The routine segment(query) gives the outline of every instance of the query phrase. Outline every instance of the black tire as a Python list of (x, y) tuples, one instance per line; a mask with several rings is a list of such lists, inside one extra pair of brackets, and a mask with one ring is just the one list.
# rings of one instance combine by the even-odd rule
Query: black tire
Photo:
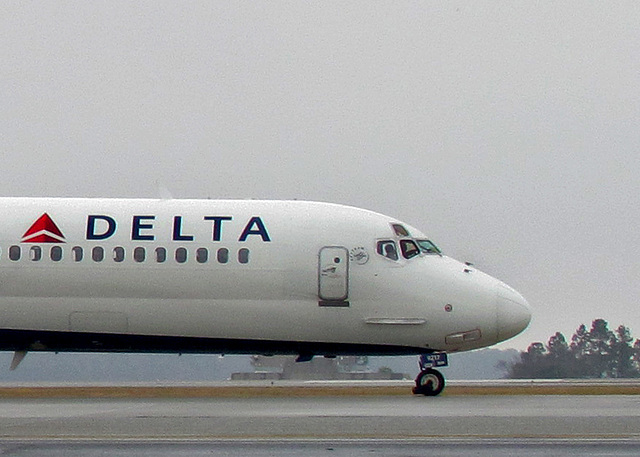
[(421, 394), (427, 396), (437, 396), (442, 392), (445, 386), (445, 382), (444, 378), (440, 372), (434, 369), (429, 368), (421, 372), (415, 380), (417, 386), (412, 390), (416, 394)]

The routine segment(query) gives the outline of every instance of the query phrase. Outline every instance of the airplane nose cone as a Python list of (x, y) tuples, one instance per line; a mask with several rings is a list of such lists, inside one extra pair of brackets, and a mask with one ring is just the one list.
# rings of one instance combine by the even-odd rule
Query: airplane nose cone
[(500, 284), (498, 287), (497, 304), (497, 315), (498, 341), (503, 341), (513, 337), (522, 332), (529, 325), (531, 318), (531, 310), (526, 300), (517, 292), (513, 289), (505, 285)]

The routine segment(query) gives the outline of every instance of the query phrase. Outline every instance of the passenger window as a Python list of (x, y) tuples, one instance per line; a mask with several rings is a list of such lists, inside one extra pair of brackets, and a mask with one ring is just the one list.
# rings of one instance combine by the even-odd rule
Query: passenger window
[(134, 250), (134, 260), (139, 263), (144, 262), (146, 257), (146, 251), (144, 247), (136, 247)]
[(198, 248), (196, 254), (196, 259), (198, 263), (206, 263), (208, 260), (208, 250), (205, 248)]
[(40, 246), (32, 246), (30, 249), (30, 254), (29, 252), (30, 260), (33, 261), (40, 261), (42, 257), (42, 250)]
[(120, 262), (124, 261), (125, 257), (125, 251), (123, 247), (115, 247), (113, 253), (113, 260), (116, 262)]
[(187, 260), (187, 250), (188, 249), (180, 247), (182, 248), (177, 248), (175, 252), (175, 258), (178, 263), (185, 263)]
[(377, 253), (382, 256), (394, 261), (397, 261), (399, 258), (396, 246), (394, 241), (389, 240), (379, 241), (377, 244)]
[(245, 248), (243, 248), (238, 251), (238, 259), (239, 263), (243, 264), (247, 264), (249, 261), (249, 249)]
[(82, 247), (77, 246), (72, 248), (73, 259), (75, 262), (79, 262), (83, 260), (83, 251)]
[(50, 251), (50, 256), (51, 260), (57, 262), (61, 260), (62, 258), (62, 248), (59, 246), (53, 246)]
[(97, 246), (93, 248), (92, 253), (92, 258), (95, 262), (99, 262), (103, 261), (104, 257), (104, 250), (101, 246)]
[(9, 248), (9, 256), (10, 260), (15, 261), (19, 261), (21, 257), (21, 247), (16, 245), (14, 245)]
[(228, 263), (229, 256), (229, 252), (227, 248), (219, 248), (217, 252), (217, 261), (220, 263), (224, 264)]
[(405, 259), (410, 259), (418, 255), (419, 255), (420, 251), (418, 247), (413, 240), (401, 240), (400, 243), (401, 250), (403, 255)]
[(165, 262), (166, 260), (166, 249), (162, 247), (158, 247), (155, 251), (156, 257), (156, 262), (161, 263)]

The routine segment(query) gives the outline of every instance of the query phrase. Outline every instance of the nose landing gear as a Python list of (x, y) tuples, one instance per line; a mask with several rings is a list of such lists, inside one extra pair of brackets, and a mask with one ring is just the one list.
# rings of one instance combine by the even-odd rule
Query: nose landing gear
[(445, 386), (445, 381), (443, 376), (439, 371), (429, 368), (422, 371), (417, 377), (415, 381), (416, 385), (412, 390), (413, 394), (429, 396), (436, 396), (441, 393)]
[(445, 381), (443, 375), (432, 367), (438, 367), (447, 366), (448, 362), (446, 353), (434, 353), (430, 354), (424, 354), (420, 356), (419, 365), (421, 371), (415, 381), (415, 386), (412, 390), (413, 394), (429, 396), (436, 396), (442, 392), (445, 386)]

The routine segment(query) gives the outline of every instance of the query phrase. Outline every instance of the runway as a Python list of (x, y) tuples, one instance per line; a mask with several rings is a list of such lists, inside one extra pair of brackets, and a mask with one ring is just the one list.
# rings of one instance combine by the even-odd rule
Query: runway
[(345, 456), (354, 457), (389, 456), (422, 457), (426, 455), (437, 457), (467, 456), (484, 457), (531, 456), (583, 456), (636, 457), (640, 450), (640, 443), (631, 441), (610, 441), (594, 440), (584, 441), (521, 439), (517, 440), (443, 440), (421, 441), (392, 440), (270, 440), (159, 442), (137, 441), (69, 441), (62, 442), (50, 441), (42, 442), (0, 441), (0, 454), (9, 456), (32, 457), (95, 457), (107, 455), (117, 457), (183, 456), (187, 457), (214, 456), (270, 457), (291, 456), (314, 457), (323, 456), (340, 457)]
[(491, 438), (595, 438), (640, 439), (640, 396), (631, 395), (553, 396), (460, 396), (431, 398), (407, 395), (403, 396), (360, 397), (335, 396), (278, 398), (99, 399), (0, 399), (0, 439), (214, 439), (322, 439), (326, 438), (364, 439)]
[(243, 455), (247, 456), (290, 455), (314, 456), (321, 455), (398, 455), (476, 455), (636, 455), (640, 455), (640, 395), (462, 395), (431, 398), (407, 395), (365, 396), (293, 396), (292, 397), (99, 399), (83, 398), (35, 399), (20, 398), (0, 399), (0, 455), (35, 455), (134, 455)]

